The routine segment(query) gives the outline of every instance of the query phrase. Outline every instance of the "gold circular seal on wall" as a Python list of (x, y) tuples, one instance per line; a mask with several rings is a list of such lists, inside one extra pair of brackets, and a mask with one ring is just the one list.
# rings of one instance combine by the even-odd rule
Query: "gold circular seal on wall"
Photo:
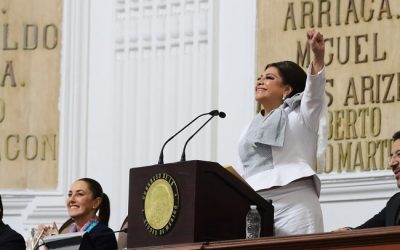
[(169, 174), (163, 173), (157, 173), (151, 177), (145, 188), (143, 195), (144, 205), (143, 203), (144, 223), (147, 230), (154, 235), (163, 235), (170, 231), (176, 219), (179, 206), (179, 200), (178, 189), (175, 181)]

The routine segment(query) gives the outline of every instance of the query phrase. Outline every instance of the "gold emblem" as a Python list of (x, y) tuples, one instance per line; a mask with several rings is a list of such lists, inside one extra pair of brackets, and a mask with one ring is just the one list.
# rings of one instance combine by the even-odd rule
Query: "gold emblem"
[(172, 227), (176, 218), (179, 205), (179, 198), (177, 186), (174, 179), (169, 175), (165, 173), (156, 173), (148, 182), (143, 193), (144, 207), (143, 211), (145, 216), (144, 222), (146, 229), (154, 235), (165, 235)]

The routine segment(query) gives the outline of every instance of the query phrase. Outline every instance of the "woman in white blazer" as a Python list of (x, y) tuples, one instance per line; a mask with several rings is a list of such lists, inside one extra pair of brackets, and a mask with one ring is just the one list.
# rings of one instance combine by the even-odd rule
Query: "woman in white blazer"
[(318, 133), (321, 114), (327, 110), (324, 108), (325, 76), (324, 58), (325, 50), (323, 35), (315, 30), (309, 30), (307, 34), (307, 40), (313, 53), (313, 61), (308, 68), (307, 73), (294, 62), (286, 61), (278, 62), (267, 65), (257, 81), (255, 89), (255, 97), (257, 102), (262, 105), (262, 109), (245, 130), (239, 142), (239, 155), (242, 165), (239, 171), (247, 182), (262, 196), (273, 201), (275, 212), (275, 235), (290, 235), (323, 232), (323, 224), (321, 208), (319, 202), (320, 182), (313, 169), (316, 164), (316, 159), (318, 143)]

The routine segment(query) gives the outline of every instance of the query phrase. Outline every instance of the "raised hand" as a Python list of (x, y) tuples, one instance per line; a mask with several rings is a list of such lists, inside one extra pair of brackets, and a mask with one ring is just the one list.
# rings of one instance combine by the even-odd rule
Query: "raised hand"
[(307, 32), (307, 40), (314, 55), (312, 71), (312, 74), (315, 74), (321, 70), (324, 66), (325, 45), (323, 35), (319, 32), (313, 29)]

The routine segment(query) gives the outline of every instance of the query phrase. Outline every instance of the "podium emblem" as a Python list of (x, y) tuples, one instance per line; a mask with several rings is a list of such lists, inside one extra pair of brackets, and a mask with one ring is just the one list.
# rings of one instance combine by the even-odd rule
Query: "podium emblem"
[(178, 189), (175, 181), (168, 173), (157, 173), (151, 177), (146, 186), (142, 198), (144, 201), (143, 205), (144, 223), (147, 230), (153, 235), (160, 236), (165, 234), (170, 231), (174, 224), (177, 217), (177, 213), (179, 208), (179, 198)]

